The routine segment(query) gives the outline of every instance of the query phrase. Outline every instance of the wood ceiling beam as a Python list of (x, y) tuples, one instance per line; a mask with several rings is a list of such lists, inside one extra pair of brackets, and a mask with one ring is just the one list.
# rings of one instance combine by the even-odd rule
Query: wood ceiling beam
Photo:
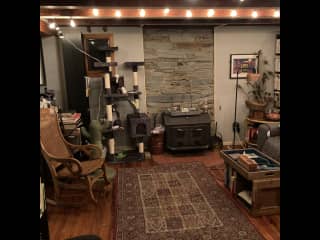
[[(203, 26), (214, 26), (227, 25), (231, 26), (242, 25), (280, 25), (280, 19), (275, 18), (273, 19), (213, 19), (215, 20), (209, 19), (194, 19), (191, 21), (188, 19), (127, 19), (77, 19), (76, 22), (77, 26), (81, 27), (82, 26), (86, 27), (87, 26), (95, 27), (96, 26), (171, 26), (198, 26), (196, 27)], [(55, 19), (56, 23), (61, 27), (66, 26), (70, 27), (70, 21), (67, 19)]]
[(49, 27), (47, 22), (43, 20), (40, 19), (40, 35), (43, 36), (48, 36), (56, 34), (49, 28)]
[[(123, 18), (136, 18), (141, 19), (140, 15), (140, 9), (134, 8), (135, 9), (125, 8), (120, 9), (112, 8), (107, 8), (99, 9), (99, 16), (94, 16), (91, 8), (84, 8), (82, 9), (40, 9), (40, 16), (46, 18), (53, 18), (57, 19), (61, 18), (65, 18), (69, 19), (70, 17), (77, 18), (90, 18), (94, 19), (103, 18), (115, 18), (116, 12), (119, 9)], [(145, 19), (150, 18), (159, 18), (163, 19), (178, 18), (186, 18), (186, 9), (182, 9), (176, 8), (170, 9), (169, 13), (164, 13), (163, 9), (145, 8)], [(252, 18), (251, 14), (254, 10), (258, 12), (258, 18), (273, 18), (273, 15), (276, 9), (274, 8), (239, 8), (234, 10), (236, 10), (239, 18)], [(234, 9), (228, 8), (219, 8), (214, 10), (214, 15), (211, 19), (218, 18), (230, 18), (230, 12)], [(191, 8), (192, 14), (192, 19), (197, 18), (208, 18), (208, 8)]]
[(280, 0), (246, 0), (242, 2), (239, 0), (188, 0), (125, 0), (117, 1), (95, 0), (66, 0), (62, 1), (56, 0), (40, 0), (40, 6), (47, 6), (70, 7), (70, 6), (77, 7), (84, 7), (82, 6), (91, 7), (241, 7), (280, 7)]

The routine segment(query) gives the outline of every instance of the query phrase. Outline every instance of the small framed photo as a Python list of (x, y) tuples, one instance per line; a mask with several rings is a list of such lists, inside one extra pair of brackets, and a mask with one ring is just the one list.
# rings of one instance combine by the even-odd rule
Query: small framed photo
[(244, 79), (247, 77), (247, 73), (258, 73), (259, 59), (258, 54), (231, 54), (230, 57), (230, 79), (236, 79), (238, 76), (238, 79)]

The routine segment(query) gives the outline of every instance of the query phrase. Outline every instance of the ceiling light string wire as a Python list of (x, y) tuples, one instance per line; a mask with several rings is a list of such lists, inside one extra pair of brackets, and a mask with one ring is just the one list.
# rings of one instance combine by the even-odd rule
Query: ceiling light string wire
[(103, 63), (103, 62), (96, 58), (92, 56), (86, 52), (79, 48), (70, 40), (66, 38), (63, 38), (66, 40), (76, 49), (87, 56), (99, 62), (99, 63)]

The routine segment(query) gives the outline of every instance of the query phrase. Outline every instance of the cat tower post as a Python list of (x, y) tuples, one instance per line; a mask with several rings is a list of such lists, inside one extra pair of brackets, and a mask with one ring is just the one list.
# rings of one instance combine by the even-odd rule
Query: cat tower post
[(150, 127), (149, 118), (145, 113), (141, 113), (140, 110), (140, 103), (139, 94), (142, 92), (139, 92), (138, 70), (138, 66), (140, 66), (144, 65), (144, 62), (126, 62), (126, 66), (132, 69), (133, 75), (133, 88), (134, 94), (132, 106), (133, 104), (135, 111), (135, 113), (127, 115), (128, 122), (130, 127), (130, 134), (132, 138), (135, 138), (138, 146), (138, 151), (142, 159), (144, 159), (144, 151), (145, 153), (143, 138), (145, 136), (149, 136), (151, 131)]

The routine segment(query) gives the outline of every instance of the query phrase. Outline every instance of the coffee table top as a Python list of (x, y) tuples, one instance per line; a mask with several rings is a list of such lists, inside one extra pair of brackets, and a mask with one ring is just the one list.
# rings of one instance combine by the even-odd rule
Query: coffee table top
[[(271, 177), (280, 177), (280, 162), (279, 162), (260, 151), (256, 149), (252, 148), (248, 148), (244, 149), (240, 149), (222, 150), (220, 152), (225, 162), (230, 165), (243, 175), (248, 179), (266, 178)], [(238, 157), (242, 154), (245, 154), (253, 160), (255, 160), (258, 165), (258, 169), (253, 171), (249, 171), (242, 166), (238, 161)]]

